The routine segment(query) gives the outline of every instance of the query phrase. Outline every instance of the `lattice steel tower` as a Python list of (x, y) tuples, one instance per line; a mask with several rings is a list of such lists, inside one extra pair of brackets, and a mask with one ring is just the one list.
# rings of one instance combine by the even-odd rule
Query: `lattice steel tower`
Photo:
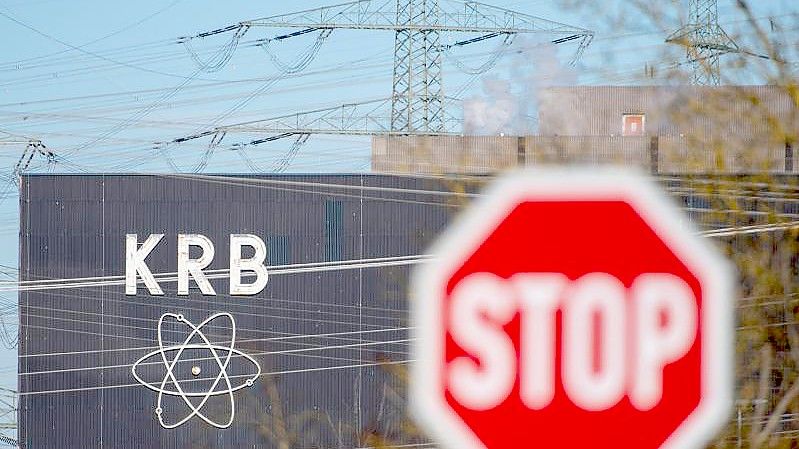
[(688, 17), (686, 25), (668, 38), (667, 42), (680, 44), (686, 48), (687, 61), (692, 69), (692, 83), (698, 85), (719, 85), (721, 81), (721, 74), (719, 57), (726, 53), (734, 53), (739, 52), (738, 46), (726, 33), (719, 24), (717, 0), (689, 0), (688, 7)]
[[(396, 31), (395, 42), (393, 84), (393, 96), (391, 116), (391, 128), (438, 132), (443, 131), (444, 125), (443, 120), (442, 55), (440, 48), (440, 32), (430, 27), (437, 25), (437, 19), (440, 15), (438, 0), (397, 0), (397, 24), (410, 27)], [(408, 25), (421, 24), (422, 28), (416, 29)]]

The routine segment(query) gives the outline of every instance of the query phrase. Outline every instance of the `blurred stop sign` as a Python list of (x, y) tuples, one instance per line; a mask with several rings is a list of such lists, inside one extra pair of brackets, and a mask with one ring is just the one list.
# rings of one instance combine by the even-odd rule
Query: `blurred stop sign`
[(434, 248), (437, 261), (419, 269), (413, 280), (414, 316), (417, 336), (411, 390), (413, 410), (418, 422), (440, 442), (451, 449), (540, 447), (545, 448), (699, 448), (711, 439), (727, 419), (732, 395), (733, 276), (727, 262), (693, 231), (670, 200), (646, 179), (622, 171), (522, 172), (499, 181), (444, 234)]

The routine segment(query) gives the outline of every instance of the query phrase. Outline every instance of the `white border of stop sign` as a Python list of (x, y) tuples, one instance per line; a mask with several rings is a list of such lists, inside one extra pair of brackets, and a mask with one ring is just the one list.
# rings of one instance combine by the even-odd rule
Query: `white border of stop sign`
[[(694, 411), (661, 447), (670, 449), (699, 448), (707, 444), (726, 423), (731, 409), (733, 393), (734, 333), (734, 272), (731, 266), (705, 238), (701, 237), (668, 196), (660, 192), (658, 186), (644, 176), (627, 170), (590, 167), (582, 169), (532, 170), (521, 171), (499, 179), (459, 217), (439, 239), (431, 251), (437, 257), (434, 262), (420, 266), (414, 274), (411, 287), (412, 313), (415, 336), (413, 347), (414, 363), (411, 369), (410, 406), (417, 423), (440, 443), (449, 449), (486, 449), (475, 434), (448, 405), (443, 391), (445, 330), (440, 305), (449, 278), (516, 206), (527, 201), (592, 201), (613, 200), (626, 202), (633, 208), (698, 279), (703, 291), (701, 320), (695, 324), (701, 327), (701, 389), (702, 399)], [(590, 230), (592, 217), (585, 217), (586, 230)], [(534, 443), (535, 435), (530, 435), (531, 441), (518, 444)]]

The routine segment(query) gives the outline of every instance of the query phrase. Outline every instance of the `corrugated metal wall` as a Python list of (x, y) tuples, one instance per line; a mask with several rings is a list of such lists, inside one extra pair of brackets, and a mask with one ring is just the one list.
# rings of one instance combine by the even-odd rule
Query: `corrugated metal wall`
[[(226, 280), (211, 280), (218, 296), (203, 296), (194, 288), (188, 297), (177, 297), (174, 283), (162, 283), (166, 296), (153, 298), (140, 286), (138, 296), (126, 296), (121, 285), (20, 292), (19, 437), (23, 448), (202, 448), (207, 447), (270, 448), (285, 440), (293, 448), (346, 448), (370, 446), (361, 436), (370, 432), (397, 436), (395, 443), (420, 441), (401, 428), (405, 410), (404, 384), (391, 366), (375, 366), (382, 362), (400, 362), (408, 358), (406, 342), (385, 343), (408, 338), (407, 297), (408, 265), (272, 275), (265, 291), (254, 297), (228, 297)], [(444, 193), (474, 191), (486, 178), (436, 179), (380, 175), (327, 175), (215, 176), (27, 175), (21, 181), (21, 278), (31, 280), (121, 275), (124, 269), (124, 234), (166, 233), (166, 238), (147, 259), (154, 273), (176, 271), (176, 233), (202, 233), (216, 244), (216, 259), (209, 269), (227, 268), (228, 234), (253, 233), (265, 239), (271, 265), (372, 258), (421, 254), (467, 197)], [(181, 313), (196, 323), (216, 312), (231, 312), (238, 326), (238, 349), (254, 356), (267, 374), (252, 387), (235, 393), (237, 416), (232, 428), (219, 431), (196, 418), (175, 430), (162, 429), (154, 416), (157, 394), (136, 383), (129, 368), (157, 343), (157, 319), (165, 312)], [(757, 196), (740, 193), (738, 206), (726, 212), (712, 209), (719, 200), (702, 177), (661, 177), (661, 183), (704, 228), (729, 227), (731, 223), (756, 224), (776, 215), (799, 220), (799, 201), (796, 196), (797, 175), (774, 177), (776, 191)], [(226, 339), (230, 330), (215, 325), (209, 334), (212, 339)], [(145, 376), (157, 379), (164, 371), (156, 365), (145, 368)], [(224, 410), (224, 403), (215, 400), (205, 409), (212, 415)], [(174, 340), (186, 335), (173, 325), (164, 329)], [(732, 248), (742, 247), (753, 235), (732, 238)], [(247, 375), (241, 364), (231, 366), (231, 375)], [(789, 416), (782, 428), (795, 429), (795, 420)], [(210, 372), (211, 364), (199, 362), (203, 372)]]
[[(228, 297), (226, 280), (211, 280), (218, 296), (204, 296), (192, 286), (189, 297), (177, 297), (175, 283), (162, 284), (166, 296), (153, 298), (141, 285), (137, 296), (126, 296), (122, 285), (21, 292), (20, 297), (20, 440), (23, 448), (125, 448), (276, 447), (279, 439), (291, 440), (291, 447), (363, 447), (360, 437), (367, 429), (398, 434), (404, 407), (402, 385), (388, 367), (339, 368), (343, 366), (407, 360), (407, 343), (379, 343), (407, 339), (406, 288), (409, 266), (271, 275), (265, 291), (254, 297)], [(412, 178), (362, 175), (322, 176), (283, 175), (256, 177), (83, 176), (31, 175), (21, 179), (21, 278), (27, 280), (120, 275), (124, 273), (124, 234), (138, 233), (140, 242), (151, 233), (167, 234), (147, 260), (153, 272), (175, 272), (177, 233), (201, 233), (215, 242), (216, 257), (209, 269), (228, 268), (229, 233), (252, 233), (266, 240), (271, 265), (358, 259), (421, 254), (449, 217), (451, 208), (446, 199), (410, 193), (364, 190), (373, 187), (442, 190), (441, 182)], [(254, 387), (235, 393), (237, 418), (230, 429), (218, 430), (195, 418), (175, 430), (162, 429), (153, 415), (157, 394), (137, 384), (131, 373), (131, 364), (157, 344), (157, 320), (165, 312), (181, 313), (196, 324), (215, 312), (232, 312), (238, 327), (239, 349), (256, 357), (265, 372), (282, 374), (262, 377)], [(173, 327), (164, 327), (176, 340), (186, 336)], [(228, 329), (214, 328), (214, 338), (226, 338)], [(144, 369), (148, 377), (164, 370), (155, 366)], [(205, 411), (223, 408), (224, 402), (213, 402)], [(324, 338), (295, 336), (348, 333)], [(352, 346), (317, 350), (328, 346)]]

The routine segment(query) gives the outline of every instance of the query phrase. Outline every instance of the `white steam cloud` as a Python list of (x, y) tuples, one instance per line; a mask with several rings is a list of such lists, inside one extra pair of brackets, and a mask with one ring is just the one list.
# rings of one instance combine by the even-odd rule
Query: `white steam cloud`
[(506, 75), (488, 75), (482, 78), (482, 92), (463, 100), (464, 116), (464, 133), (471, 135), (528, 135), (538, 131), (537, 119), (540, 95), (541, 90), (548, 87), (574, 85), (576, 81), (575, 71), (560, 62), (555, 45), (549, 42), (536, 42), (518, 36), (510, 51), (511, 64)]

